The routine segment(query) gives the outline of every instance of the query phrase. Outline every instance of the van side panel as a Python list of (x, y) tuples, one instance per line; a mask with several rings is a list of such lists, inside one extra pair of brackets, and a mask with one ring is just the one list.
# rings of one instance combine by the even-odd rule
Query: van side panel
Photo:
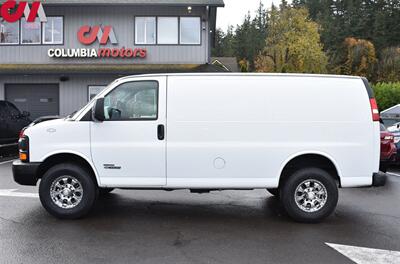
[(379, 130), (372, 121), (368, 95), (361, 79), (355, 78), (339, 78), (283, 76), (172, 76), (168, 76), (167, 131), (167, 187), (214, 188), (254, 188), (277, 187), (281, 170), (290, 158), (302, 153), (320, 153), (330, 157), (337, 166), (343, 187), (371, 185), (373, 172), (377, 171), (380, 160), (376, 158), (379, 151)]
[[(269, 85), (281, 88), (271, 89), (269, 95), (275, 99), (270, 102), (274, 112), (272, 120), (282, 132), (275, 131), (276, 141), (295, 147), (286, 149), (287, 152), (300, 149), (305, 152), (315, 150), (329, 155), (337, 165), (343, 187), (368, 186), (372, 184), (372, 173), (378, 171), (379, 165), (379, 133), (378, 122), (373, 123), (372, 119), (368, 93), (361, 79), (347, 78), (329, 78), (297, 77), (284, 79), (270, 78)], [(290, 84), (296, 81), (296, 85)]]

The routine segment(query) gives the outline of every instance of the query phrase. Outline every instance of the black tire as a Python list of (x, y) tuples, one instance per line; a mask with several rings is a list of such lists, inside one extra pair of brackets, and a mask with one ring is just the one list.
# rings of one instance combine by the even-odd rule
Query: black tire
[[(95, 202), (98, 194), (98, 188), (90, 173), (85, 169), (76, 164), (68, 163), (63, 163), (54, 166), (47, 171), (42, 177), (39, 188), (39, 194), (40, 200), (43, 206), (49, 213), (58, 218), (63, 219), (78, 219), (88, 214)], [(80, 201), (74, 208), (63, 208), (55, 203), (52, 199), (50, 192), (53, 182), (56, 184), (59, 177), (65, 177), (63, 176), (75, 178), (81, 186), (82, 192)]]
[(274, 188), (270, 189), (272, 188), (267, 188), (267, 191), (272, 195), (278, 198), (280, 197), (280, 192), (278, 188)]
[(388, 166), (386, 165), (381, 164), (380, 169), (378, 169), (382, 172), (386, 173), (388, 169)]
[(101, 196), (105, 196), (112, 192), (114, 189), (115, 188), (99, 188), (99, 195)]
[[(316, 223), (321, 221), (333, 213), (336, 207), (338, 200), (338, 187), (335, 180), (333, 178), (328, 172), (318, 168), (304, 168), (295, 172), (284, 182), (280, 193), (281, 201), (286, 211), (292, 219), (299, 222), (312, 223)], [(297, 187), (306, 180), (315, 180), (322, 184), (325, 188), (327, 196), (325, 204), (320, 208), (314, 212), (305, 211), (295, 202), (295, 195), (301, 194), (296, 192)]]

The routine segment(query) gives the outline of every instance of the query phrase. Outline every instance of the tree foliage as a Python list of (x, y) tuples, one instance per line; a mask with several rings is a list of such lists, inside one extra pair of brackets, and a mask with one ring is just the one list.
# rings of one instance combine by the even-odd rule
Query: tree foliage
[(242, 24), (237, 26), (234, 30), (233, 26), (229, 26), (226, 35), (222, 30), (218, 29), (216, 33), (216, 40), (215, 47), (213, 50), (213, 56), (224, 57), (230, 57), (235, 56), (239, 61), (243, 60), (248, 62), (247, 70), (254, 70), (254, 61), (259, 52), (264, 48), (267, 29), (267, 11), (261, 1), (260, 2), (255, 17), (251, 18), (250, 12), (245, 16)]
[(368, 40), (375, 44), (376, 48), (380, 50), (386, 47), (397, 46), (400, 41), (400, 1), (395, 0), (293, 0), (293, 6), (298, 7), (305, 7), (309, 9), (311, 18), (320, 24), (322, 28), (321, 37), (326, 50), (333, 51), (340, 47), (345, 38), (350, 37)]
[(337, 56), (334, 60), (333, 65), (333, 72), (338, 74), (362, 76), (372, 78), (375, 65), (377, 62), (375, 48), (372, 42), (362, 39), (357, 39), (349, 37), (351, 38), (346, 38), (341, 47), (337, 52)]
[[(400, 45), (400, 1), (386, 0), (293, 0), (293, 6), (298, 7), (304, 7), (308, 8), (312, 19), (321, 25), (321, 39), (324, 45), (325, 50), (330, 58), (329, 67), (335, 73), (349, 74), (366, 76), (373, 81), (396, 81), (395, 74), (399, 67), (395, 60), (391, 60), (387, 54), (396, 55), (395, 51)], [(348, 55), (356, 56), (352, 58), (345, 58), (346, 51)], [(351, 42), (357, 41), (356, 45), (352, 47)], [(370, 54), (360, 54), (369, 50)], [(373, 58), (373, 50), (375, 50), (375, 60)], [(348, 46), (345, 45), (349, 43), (352, 48)]]
[(321, 73), (326, 72), (327, 58), (323, 51), (317, 24), (308, 18), (308, 11), (303, 8), (298, 9), (289, 7), (284, 1), (279, 9), (272, 8), (269, 16), (268, 27), (268, 31), (266, 39), (266, 46), (257, 58), (255, 63), (257, 72), (290, 72), (313, 73)]
[[(235, 56), (240, 64), (242, 70), (253, 71), (310, 72), (325, 72), (325, 64), (328, 73), (335, 73), (367, 76), (372, 82), (394, 82), (400, 80), (400, 0), (295, 0), (291, 1), (281, 0), (281, 4), (277, 7), (273, 6), (267, 11), (261, 2), (254, 18), (248, 14), (244, 17), (243, 23), (234, 27), (229, 27), (225, 34), (222, 30), (217, 31), (217, 43), (213, 52), (214, 56)], [(304, 18), (306, 8), (308, 12), (308, 18)]]
[(235, 36), (233, 30), (233, 26), (229, 26), (227, 32), (225, 33), (220, 29), (216, 30), (216, 40), (215, 46), (212, 52), (214, 56), (221, 57), (231, 57), (236, 56), (235, 49), (233, 42), (234, 43)]

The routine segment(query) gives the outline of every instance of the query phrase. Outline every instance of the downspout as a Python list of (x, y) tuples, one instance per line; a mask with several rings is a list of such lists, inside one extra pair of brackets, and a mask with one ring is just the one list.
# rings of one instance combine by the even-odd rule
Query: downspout
[(211, 56), (211, 49), (210, 26), (210, 8), (207, 4), (206, 9), (206, 24), (205, 26), (207, 42), (204, 42), (209, 44), (207, 45), (206, 46), (206, 50), (205, 54), (206, 58), (206, 64), (210, 64)]

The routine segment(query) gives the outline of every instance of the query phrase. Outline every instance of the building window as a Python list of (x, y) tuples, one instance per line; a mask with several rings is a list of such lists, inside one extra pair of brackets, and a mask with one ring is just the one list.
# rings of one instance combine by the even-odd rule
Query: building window
[(106, 85), (89, 85), (88, 88), (88, 95), (89, 101), (91, 100), (107, 87)]
[(136, 17), (135, 22), (135, 43), (138, 44), (155, 44), (156, 42), (156, 18), (154, 17)]
[(158, 17), (157, 41), (158, 44), (178, 44), (178, 17)]
[(34, 22), (27, 22), (25, 18), (21, 18), (21, 44), (41, 44), (41, 23), (39, 19), (40, 18), (36, 18)]
[(13, 23), (9, 23), (5, 21), (0, 21), (0, 44), (19, 44), (19, 23), (17, 22)]
[(201, 22), (200, 17), (181, 17), (180, 20), (180, 43), (183, 44), (200, 44), (201, 24)]
[(63, 44), (63, 17), (47, 17), (47, 23), (43, 23), (43, 44)]

